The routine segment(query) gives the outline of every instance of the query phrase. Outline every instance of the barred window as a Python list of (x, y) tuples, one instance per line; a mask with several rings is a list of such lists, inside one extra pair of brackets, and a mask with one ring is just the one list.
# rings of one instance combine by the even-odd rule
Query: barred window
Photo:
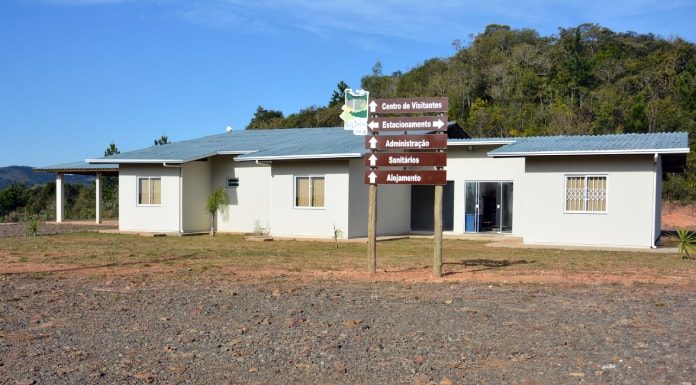
[(324, 207), (324, 177), (314, 176), (295, 177), (295, 207), (309, 207), (320, 208)]
[(566, 212), (607, 212), (607, 176), (566, 176), (566, 199), (565, 208)]

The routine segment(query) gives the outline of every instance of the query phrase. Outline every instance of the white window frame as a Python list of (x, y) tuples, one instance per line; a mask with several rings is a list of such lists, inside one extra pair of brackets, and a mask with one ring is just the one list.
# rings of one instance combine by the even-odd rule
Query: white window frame
[[(229, 177), (227, 178), (226, 179), (226, 188), (238, 188), (239, 186), (239, 178), (235, 177)], [(232, 185), (229, 184), (233, 183), (232, 184)]]
[[(136, 177), (136, 206), (141, 207), (162, 207), (162, 180), (161, 176), (149, 176), (147, 177)], [(140, 181), (145, 179), (149, 181), (150, 190), (149, 193), (150, 197), (150, 201), (152, 201), (152, 185), (151, 181), (154, 179), (156, 180), (160, 180), (160, 204), (142, 204), (139, 202), (140, 192), (140, 185), (141, 187)]]
[[(609, 209), (609, 179), (608, 174), (566, 174), (563, 179), (564, 185), (563, 204), (564, 214), (597, 214), (604, 215), (608, 213)], [(605, 211), (590, 211), (586, 210), (588, 201), (587, 196), (587, 190), (588, 186), (587, 179), (592, 177), (605, 178), (606, 182), (605, 195)], [(585, 178), (585, 190), (583, 198), (584, 206), (585, 210), (567, 210), (567, 194), (568, 178)]]
[[(326, 179), (325, 175), (315, 174), (310, 175), (297, 175), (293, 177), (293, 184), (292, 188), (293, 192), (292, 197), (292, 204), (294, 209), (305, 210), (324, 210), (326, 207)], [(297, 206), (297, 178), (309, 178), (309, 199), (311, 205), (311, 199), (313, 191), (313, 187), (312, 178), (324, 178), (324, 206)]]

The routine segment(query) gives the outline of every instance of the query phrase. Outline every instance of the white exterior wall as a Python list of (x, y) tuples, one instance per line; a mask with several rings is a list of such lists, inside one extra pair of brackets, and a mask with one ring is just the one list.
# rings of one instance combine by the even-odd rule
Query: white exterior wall
[[(212, 188), (219, 186), (225, 187), (228, 193), (230, 203), (226, 214), (217, 214), (217, 230), (224, 232), (254, 232), (257, 223), (261, 228), (271, 228), (271, 213), (272, 185), (271, 166), (263, 163), (247, 162), (234, 162), (234, 156), (217, 156), (213, 158), (213, 171)], [(226, 187), (227, 178), (239, 178), (239, 187), (233, 188)]]
[(660, 237), (661, 233), (661, 217), (662, 195), (662, 156), (658, 156), (655, 160), (655, 192), (654, 223), (654, 233), (653, 237), (655, 241)]
[[(123, 231), (168, 232), (180, 232), (180, 168), (166, 168), (161, 165), (138, 165), (120, 164), (119, 169), (119, 229)], [(138, 206), (137, 201), (137, 177), (161, 177), (161, 205), (155, 206)]]
[[(598, 246), (648, 247), (652, 245), (652, 234), (655, 224), (653, 216), (656, 202), (654, 183), (653, 155), (633, 156), (529, 157), (526, 161), (526, 171), (524, 200), (525, 210), (523, 238), (525, 243), (532, 244), (591, 245)], [(565, 213), (565, 176), (570, 174), (582, 175), (586, 174), (607, 175), (607, 213)]]
[(183, 164), (181, 169), (182, 181), (182, 186), (183, 232), (203, 232), (209, 230), (210, 222), (210, 217), (205, 208), (208, 197), (211, 191), (212, 161), (208, 160), (206, 161), (194, 161)]
[[(377, 203), (377, 235), (406, 234), (410, 232), (411, 185), (378, 185)], [(348, 238), (367, 237), (368, 213), (368, 186), (364, 182), (364, 162), (362, 158), (357, 158), (349, 160), (350, 178), (349, 219)]]
[(513, 181), (513, 197), (512, 234), (520, 236), (523, 232), (524, 221), (523, 220), (526, 209), (522, 198), (525, 186), (525, 158), (492, 158), (487, 155), (488, 152), (500, 146), (472, 146), (473, 151), (468, 151), (466, 146), (449, 146), (447, 153), (447, 181), (454, 181), (454, 225), (452, 230), (444, 233), (449, 234), (465, 233), (465, 210), (466, 188), (465, 181)]
[[(348, 160), (313, 160), (311, 161), (276, 161), (272, 163), (271, 234), (275, 236), (291, 236), (329, 238), (333, 236), (333, 226), (342, 231), (345, 239), (348, 231), (348, 211), (349, 193)], [(295, 176), (325, 176), (325, 208), (294, 208), (294, 194)]]

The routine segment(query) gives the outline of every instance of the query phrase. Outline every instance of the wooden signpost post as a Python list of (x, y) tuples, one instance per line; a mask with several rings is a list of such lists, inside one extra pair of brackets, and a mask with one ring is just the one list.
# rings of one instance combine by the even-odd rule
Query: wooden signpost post
[[(380, 99), (369, 102), (368, 133), (365, 139), (365, 148), (370, 151), (364, 155), (365, 173), (365, 183), (369, 185), (368, 234), (368, 269), (371, 274), (376, 272), (377, 188), (378, 184), (433, 185), (435, 189), (434, 208), (434, 241), (433, 274), (437, 277), (442, 277), (442, 205), (443, 187), (446, 183), (446, 174), (447, 124), (448, 98), (426, 98)], [(427, 116), (377, 116), (399, 114), (426, 114), (432, 114)]]

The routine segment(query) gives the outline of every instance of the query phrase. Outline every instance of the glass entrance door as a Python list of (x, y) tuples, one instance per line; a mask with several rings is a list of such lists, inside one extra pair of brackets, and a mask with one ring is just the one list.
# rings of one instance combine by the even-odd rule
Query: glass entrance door
[(474, 181), (466, 183), (465, 212), (465, 232), (511, 232), (512, 228), (512, 218), (513, 186), (512, 182), (494, 181), (496, 182), (485, 182)]

